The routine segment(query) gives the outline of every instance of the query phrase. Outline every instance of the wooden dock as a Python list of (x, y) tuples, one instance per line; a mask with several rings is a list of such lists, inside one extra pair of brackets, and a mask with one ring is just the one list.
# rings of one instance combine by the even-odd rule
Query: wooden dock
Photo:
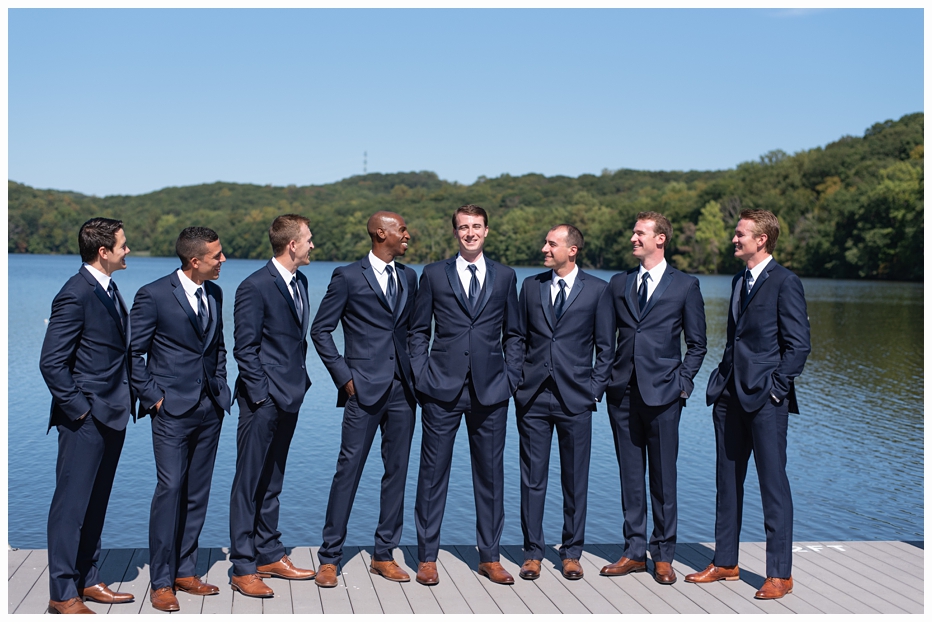
[[(550, 548), (538, 581), (523, 581), (516, 576), (524, 555), (519, 546), (504, 546), (502, 563), (516, 578), (515, 586), (497, 586), (475, 573), (479, 555), (473, 546), (443, 546), (438, 561), (440, 584), (429, 588), (415, 583), (416, 547), (406, 546), (396, 550), (396, 561), (412, 575), (411, 583), (394, 583), (369, 573), (370, 548), (347, 547), (338, 587), (320, 589), (311, 581), (266, 580), (275, 591), (274, 599), (251, 599), (229, 589), (230, 564), (226, 548), (201, 549), (198, 569), (207, 581), (221, 587), (219, 596), (195, 597), (179, 592), (180, 614), (239, 613), (384, 613), (388, 614), (455, 613), (610, 613), (759, 613), (924, 613), (924, 543), (891, 541), (797, 543), (794, 549), (794, 593), (775, 601), (756, 601), (752, 595), (764, 583), (765, 552), (763, 543), (741, 543), (741, 580), (702, 585), (686, 584), (683, 575), (704, 568), (712, 560), (712, 544), (678, 544), (674, 565), (679, 581), (670, 587), (655, 583), (650, 573), (640, 573), (618, 578), (600, 577), (599, 568), (621, 557), (621, 545), (587, 543), (582, 561), (585, 578), (569, 582), (561, 576), (558, 552)], [(114, 590), (134, 593), (135, 603), (116, 605), (86, 604), (98, 614), (163, 614), (149, 605), (148, 549), (113, 549), (102, 552), (101, 576)], [(46, 550), (8, 550), (8, 614), (45, 613), (48, 602), (48, 571)], [(288, 552), (297, 566), (317, 568), (316, 548), (298, 547)]]

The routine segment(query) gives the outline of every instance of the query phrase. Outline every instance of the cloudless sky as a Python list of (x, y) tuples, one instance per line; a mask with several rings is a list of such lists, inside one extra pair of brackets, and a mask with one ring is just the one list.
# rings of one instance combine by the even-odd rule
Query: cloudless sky
[(574, 176), (621, 168), (657, 170), (728, 169), (777, 148), (791, 153), (864, 132), (871, 124), (923, 110), (923, 13), (921, 9), (865, 10), (410, 10), (10, 10), (8, 15), (9, 178), (31, 186), (102, 195), (143, 193), (166, 187), (218, 181), (281, 185), (327, 184), (363, 172), (363, 151), (367, 151), (369, 172), (434, 171), (443, 179), (469, 184), (481, 175), (537, 173)]

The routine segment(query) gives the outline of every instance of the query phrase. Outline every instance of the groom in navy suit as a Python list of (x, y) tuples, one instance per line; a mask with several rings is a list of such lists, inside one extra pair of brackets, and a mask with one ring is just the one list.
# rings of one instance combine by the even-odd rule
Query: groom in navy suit
[(409, 342), (415, 386), (422, 406), (422, 439), (415, 512), (419, 562), (417, 581), (430, 586), (439, 582), (436, 564), (455, 436), (464, 415), (469, 442), (476, 510), (479, 574), (499, 584), (513, 584), (513, 578), (500, 564), (499, 544), (504, 524), (503, 479), (503, 459), (508, 402), (519, 383), (523, 359), (514, 270), (484, 257), (483, 249), (488, 230), (487, 211), (473, 204), (458, 208), (453, 215), (453, 231), (459, 243), (459, 254), (451, 259), (430, 264), (422, 270)]
[(230, 412), (231, 397), (226, 378), (226, 356), (222, 327), (222, 290), (215, 283), (225, 258), (217, 232), (205, 227), (190, 227), (183, 230), (176, 241), (176, 252), (181, 262), (181, 268), (141, 288), (136, 295), (131, 313), (132, 385), (140, 400), (140, 409), (152, 415), (152, 440), (158, 479), (151, 505), (149, 526), (150, 600), (155, 610), (179, 611), (175, 589), (202, 596), (220, 593), (217, 587), (202, 582), (196, 571), (199, 536), (204, 523), (223, 415)]
[(81, 226), (78, 239), (83, 264), (54, 298), (40, 357), (40, 370), (53, 398), (48, 428), (57, 427), (58, 445), (55, 489), (49, 511), (48, 526), (49, 614), (94, 614), (82, 600), (113, 604), (133, 601), (133, 594), (113, 592), (99, 577), (97, 565), (101, 548), (101, 535), (114, 477), (134, 402), (129, 385), (129, 327), (127, 308), (111, 276), (114, 271), (126, 269), (125, 257), (129, 252), (121, 220), (92, 217)]
[(716, 444), (716, 495), (715, 554), (712, 562), (705, 570), (685, 576), (685, 581), (699, 583), (739, 579), (738, 557), (743, 504), (743, 490), (750, 454), (754, 454), (760, 486), (766, 538), (766, 582), (754, 596), (759, 599), (778, 599), (791, 592), (793, 510), (791, 492), (786, 473), (788, 414), (799, 414), (794, 381), (801, 374), (810, 351), (810, 328), (802, 283), (796, 275), (774, 261), (772, 256), (779, 234), (779, 222), (771, 212), (761, 209), (746, 209), (742, 210), (732, 241), (736, 257), (744, 262), (747, 267), (733, 278), (724, 357), (710, 377), (706, 394), (707, 404), (712, 405)]
[(240, 411), (237, 432), (237, 456), (230, 503), (231, 560), (233, 565), (231, 588), (247, 596), (265, 598), (274, 596), (273, 590), (261, 579), (272, 577), (294, 580), (306, 580), (314, 577), (314, 570), (295, 567), (285, 552), (278, 528), (280, 503), (285, 467), (300, 408), (311, 382), (306, 371), (307, 336), (309, 317), (307, 278), (297, 269), (310, 263), (310, 252), (314, 247), (307, 217), (287, 213), (276, 218), (268, 231), (274, 256), (268, 263), (245, 279), (237, 289), (234, 307), (234, 354), (239, 370), (234, 394)]
[[(657, 212), (642, 212), (637, 216), (631, 239), (633, 254), (640, 262), (639, 267), (614, 275), (610, 282), (618, 334), (617, 349), (607, 392), (608, 408), (620, 471), (625, 544), (623, 555), (618, 561), (602, 568), (602, 576), (618, 576), (646, 570), (646, 555), (649, 549), (654, 565), (654, 578), (659, 584), (669, 585), (677, 580), (671, 564), (674, 558), (677, 527), (677, 480), (678, 430), (681, 410), (694, 388), (693, 380), (706, 353), (706, 329), (704, 305), (697, 279), (668, 265), (664, 257), (672, 232), (671, 223)], [(645, 468), (649, 473), (650, 503), (654, 529), (647, 544), (647, 499), (645, 489)], [(686, 354), (681, 357), (681, 338), (686, 342)]]
[[(381, 430), (381, 452), (384, 470), (381, 482), (380, 511), (370, 571), (392, 581), (407, 582), (411, 577), (393, 561), (393, 551), (398, 545), (402, 534), (406, 475), (415, 421), (416, 402), (407, 345), (409, 323), (414, 311), (417, 279), (414, 271), (396, 261), (406, 253), (410, 236), (403, 218), (395, 213), (377, 211), (368, 221), (367, 228), (372, 244), (371, 252), (359, 261), (336, 269), (311, 327), (311, 337), (319, 355), (338, 389), (337, 406), (344, 407), (340, 450), (330, 492), (323, 531), (323, 542), (318, 552), (320, 564), (315, 581), (321, 587), (335, 587), (350, 514), (360, 479), (376, 430)], [(342, 323), (344, 354), (339, 354), (331, 333)]]
[(575, 261), (584, 244), (583, 234), (573, 225), (561, 224), (550, 230), (543, 245), (544, 265), (552, 270), (524, 279), (519, 298), (519, 314), (525, 358), (521, 383), (515, 394), (518, 432), (520, 437), (521, 515), (525, 558), (519, 576), (527, 581), (539, 578), (545, 547), (542, 525), (553, 431), (557, 431), (563, 492), (562, 573), (569, 581), (583, 578), (583, 569), (579, 562), (584, 542), (591, 442), (591, 416), (608, 383), (614, 351), (614, 320), (608, 283), (579, 269)]

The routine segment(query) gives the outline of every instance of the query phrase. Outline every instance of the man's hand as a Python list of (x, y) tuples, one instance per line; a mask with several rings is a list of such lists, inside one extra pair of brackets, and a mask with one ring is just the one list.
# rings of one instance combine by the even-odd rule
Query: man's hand
[(356, 393), (353, 380), (351, 378), (343, 387), (344, 390), (349, 397), (355, 396)]
[(164, 397), (161, 399), (153, 406), (155, 411), (158, 412), (164, 400)]

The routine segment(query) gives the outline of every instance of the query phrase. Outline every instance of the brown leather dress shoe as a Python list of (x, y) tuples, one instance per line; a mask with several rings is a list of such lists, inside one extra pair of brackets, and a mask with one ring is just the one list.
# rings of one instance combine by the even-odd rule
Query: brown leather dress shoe
[(105, 583), (101, 583), (82, 589), (82, 595), (83, 599), (105, 604), (115, 604), (132, 602), (134, 599), (134, 595), (130, 593), (113, 592)]
[(315, 578), (315, 582), (318, 586), (328, 588), (336, 587), (338, 583), (337, 574), (337, 568), (335, 564), (321, 564), (319, 567)]
[(632, 560), (626, 557), (621, 557), (619, 561), (603, 567), (600, 572), (600, 575), (609, 577), (622, 576), (632, 573), (646, 571), (646, 562), (640, 562)]
[(172, 612), (180, 610), (180, 606), (172, 587), (163, 587), (155, 590), (150, 590), (150, 601), (153, 608), (161, 611)]
[(50, 600), (47, 612), (50, 614), (94, 614), (96, 613), (86, 606), (80, 597), (75, 597), (65, 601), (54, 601)]
[(218, 587), (204, 582), (196, 575), (191, 577), (180, 577), (175, 579), (174, 584), (175, 591), (183, 591), (198, 596), (217, 595), (220, 591)]
[(508, 585), (514, 584), (514, 578), (504, 568), (500, 562), (491, 562), (487, 563), (480, 563), (478, 567), (478, 574), (485, 576), (492, 582), (497, 584)]
[(793, 587), (793, 581), (792, 577), (785, 579), (772, 577), (768, 577), (761, 589), (756, 592), (755, 599), (777, 599), (781, 598), (787, 594), (792, 593)]
[(315, 577), (315, 571), (311, 569), (303, 569), (295, 567), (287, 555), (284, 555), (281, 560), (273, 563), (260, 566), (257, 566), (257, 573), (262, 578), (268, 578), (273, 577), (291, 580), (307, 580)]
[(380, 561), (372, 560), (370, 566), (370, 573), (380, 575), (388, 580), (396, 582), (410, 582), (410, 577), (394, 560), (386, 561)]
[(519, 577), (525, 580), (535, 580), (540, 577), (541, 561), (534, 559), (526, 559), (524, 562), (519, 572)]
[(711, 564), (706, 568), (699, 572), (689, 574), (684, 577), (685, 581), (691, 583), (708, 583), (723, 580), (730, 581), (739, 580), (739, 570), (738, 566), (726, 567), (717, 566)]
[(562, 560), (562, 573), (564, 577), (569, 580), (578, 580), (583, 578), (584, 572), (578, 559), (569, 558)]
[(416, 581), (421, 584), (428, 586), (431, 586), (439, 584), (439, 575), (437, 571), (436, 562), (423, 562), (419, 564), (416, 576)]
[(671, 563), (663, 562), (654, 562), (654, 578), (657, 583), (667, 585), (671, 585), (675, 583), (677, 579), (676, 573), (673, 569)]
[(269, 598), (274, 596), (274, 591), (264, 583), (259, 574), (240, 575), (231, 575), (231, 589), (249, 597), (260, 598)]

